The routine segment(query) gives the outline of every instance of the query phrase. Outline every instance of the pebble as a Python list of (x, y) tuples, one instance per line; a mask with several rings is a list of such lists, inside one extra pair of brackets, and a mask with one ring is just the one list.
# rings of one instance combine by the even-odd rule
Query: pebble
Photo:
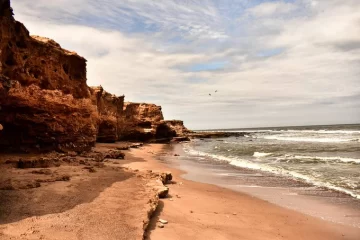
[(164, 224), (161, 223), (159, 224), (158, 225), (159, 228), (164, 228)]
[(162, 224), (167, 224), (169, 222), (163, 219), (159, 219), (159, 222)]

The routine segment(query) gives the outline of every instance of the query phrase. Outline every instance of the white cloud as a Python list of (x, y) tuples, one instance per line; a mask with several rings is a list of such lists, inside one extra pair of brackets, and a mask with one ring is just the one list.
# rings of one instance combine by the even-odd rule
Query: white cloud
[(279, 2), (265, 2), (247, 10), (250, 14), (255, 16), (256, 17), (268, 17), (274, 15), (279, 15), (288, 13), (294, 11), (297, 7), (295, 4), (278, 1)]

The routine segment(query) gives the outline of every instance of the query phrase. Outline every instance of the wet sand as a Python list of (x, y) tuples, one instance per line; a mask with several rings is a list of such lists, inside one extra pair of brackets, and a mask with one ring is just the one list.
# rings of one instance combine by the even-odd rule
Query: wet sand
[[(129, 167), (145, 170), (152, 169), (158, 169), (164, 171), (169, 171), (173, 173), (176, 184), (169, 185), (171, 198), (161, 200), (160, 206), (150, 224), (147, 235), (147, 239), (244, 239), (328, 239), (360, 239), (360, 229), (353, 227), (322, 220), (299, 212), (284, 208), (249, 195), (210, 184), (206, 184), (188, 180), (182, 177), (186, 172), (177, 169), (166, 163), (162, 163), (159, 159), (174, 158), (173, 153), (159, 145), (150, 145), (140, 149), (131, 150), (132, 156), (147, 159), (143, 162), (129, 163)], [(163, 228), (157, 228), (157, 221), (160, 217), (170, 222)]]
[(159, 156), (159, 159), (163, 162), (169, 164), (186, 172), (181, 177), (194, 181), (213, 184), (251, 195), (265, 200), (280, 206), (292, 209), (313, 216), (330, 221), (360, 228), (360, 200), (343, 193), (329, 189), (317, 187), (311, 184), (266, 172), (255, 170), (236, 167), (223, 162), (215, 161), (210, 158), (201, 156), (199, 157), (186, 154), (182, 149), (182, 145), (175, 145), (171, 147), (169, 145), (167, 150), (176, 152), (180, 155), (179, 157)]

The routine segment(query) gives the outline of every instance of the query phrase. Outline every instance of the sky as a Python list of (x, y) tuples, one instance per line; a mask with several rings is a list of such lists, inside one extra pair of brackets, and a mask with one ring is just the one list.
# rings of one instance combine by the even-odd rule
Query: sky
[(106, 91), (119, 95), (125, 95), (126, 101), (155, 103), (162, 106), (165, 119), (181, 119), (189, 129), (239, 128), (254, 127), (354, 123), (360, 123), (360, 0), (128, 0), (12, 0), (16, 20), (24, 23), (32, 35), (39, 35), (54, 39), (64, 48), (74, 51), (88, 60), (87, 70), (88, 86), (102, 85)]

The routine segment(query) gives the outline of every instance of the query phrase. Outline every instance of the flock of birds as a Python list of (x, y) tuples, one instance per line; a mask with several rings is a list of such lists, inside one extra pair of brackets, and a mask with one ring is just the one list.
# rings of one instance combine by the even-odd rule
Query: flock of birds
[[(215, 90), (215, 94), (216, 93), (219, 91)], [(209, 95), (210, 96), (212, 96), (210, 92)]]

